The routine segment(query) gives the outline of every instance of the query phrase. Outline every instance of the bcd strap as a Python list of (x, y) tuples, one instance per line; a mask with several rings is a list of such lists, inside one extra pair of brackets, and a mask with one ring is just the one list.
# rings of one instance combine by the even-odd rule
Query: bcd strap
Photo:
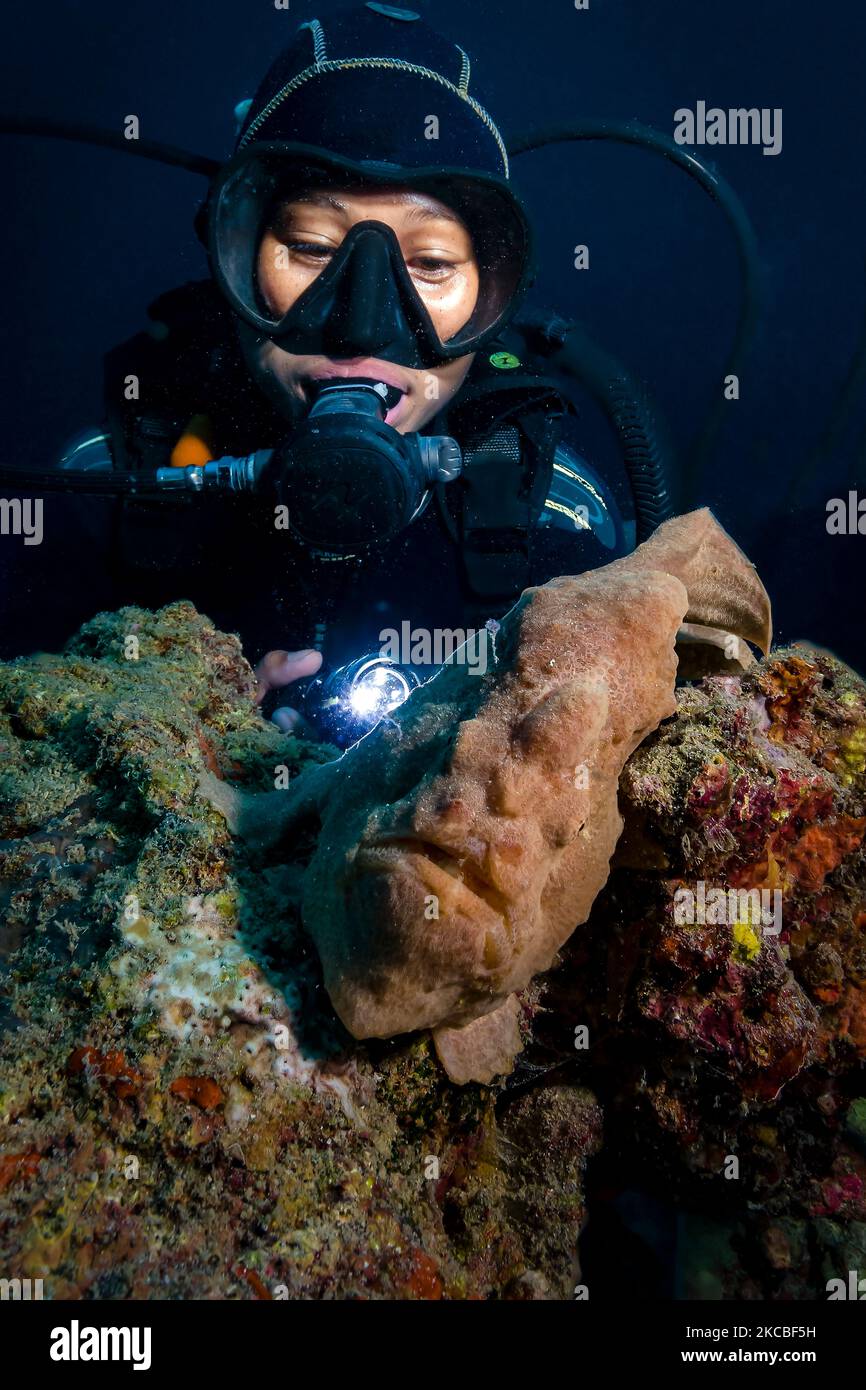
[(487, 605), (512, 601), (531, 583), (533, 544), (537, 523), (549, 491), (554, 453), (562, 433), (562, 420), (566, 407), (559, 395), (537, 379), (521, 384), (522, 390), (504, 392), (499, 400), (486, 396), (485, 424), (464, 436), (464, 468), (459, 485), (460, 504), (459, 531), (464, 581), (472, 597)]
[(461, 479), (462, 495), (461, 522), (462, 559), (469, 588), (479, 599), (496, 599), (522, 588), (530, 566), (529, 543), (532, 516), (519, 431), (514, 425), (496, 428), (484, 440), (467, 447), (464, 452), (464, 472)]
[(563, 416), (572, 407), (527, 346), (524, 336), (513, 327), (476, 359), (449, 419), (449, 429), (463, 444), (464, 470), (452, 496), (459, 500), (458, 528), (464, 583), (471, 597), (487, 607), (512, 601), (531, 583), (533, 538), (549, 489), (556, 447), (561, 437)]

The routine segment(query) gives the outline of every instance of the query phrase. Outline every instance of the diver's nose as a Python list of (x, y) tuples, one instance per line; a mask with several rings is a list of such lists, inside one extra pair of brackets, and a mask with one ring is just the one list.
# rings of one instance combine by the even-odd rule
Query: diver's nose
[(338, 296), (326, 330), (326, 352), (332, 357), (379, 356), (399, 335), (399, 307), (394, 290), (389, 251), (382, 235), (372, 227), (360, 232), (343, 274)]

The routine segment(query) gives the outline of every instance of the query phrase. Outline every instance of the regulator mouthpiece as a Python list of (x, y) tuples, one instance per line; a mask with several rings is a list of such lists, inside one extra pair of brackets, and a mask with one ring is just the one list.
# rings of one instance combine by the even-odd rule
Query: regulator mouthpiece
[(289, 530), (307, 546), (319, 552), (349, 555), (382, 544), (403, 530), (424, 510), (436, 482), (450, 482), (462, 472), (462, 453), (456, 441), (448, 436), (403, 435), (384, 421), (388, 410), (400, 393), (385, 382), (341, 379), (318, 386), (316, 398), (305, 421), (273, 457), (270, 469), (280, 502), (287, 507)]

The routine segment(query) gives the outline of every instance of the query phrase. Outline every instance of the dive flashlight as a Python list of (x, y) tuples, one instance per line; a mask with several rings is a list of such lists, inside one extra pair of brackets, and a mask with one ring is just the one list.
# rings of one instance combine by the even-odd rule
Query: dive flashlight
[(423, 683), (413, 667), (401, 665), (378, 653), (369, 653), (338, 669), (323, 678), (317, 677), (308, 685), (303, 698), (303, 713), (323, 739), (345, 748), (356, 742), (399, 708), (414, 690)]

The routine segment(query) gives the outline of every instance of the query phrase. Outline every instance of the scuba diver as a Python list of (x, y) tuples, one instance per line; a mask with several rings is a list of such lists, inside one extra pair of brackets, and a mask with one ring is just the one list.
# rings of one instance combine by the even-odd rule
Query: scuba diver
[[(90, 542), (111, 581), (111, 602), (157, 606), (185, 597), (264, 656), (257, 667), (262, 698), (324, 668), (307, 692), (305, 712), (325, 735), (346, 744), (400, 700), (440, 659), (416, 634), (477, 632), (503, 615), (527, 586), (595, 567), (626, 553), (670, 513), (667, 448), (644, 386), (557, 315), (529, 311), (522, 305), (533, 274), (530, 223), (514, 189), (507, 143), (480, 96), (469, 56), (406, 9), (372, 2), (301, 26), (249, 102), (240, 103), (235, 153), (216, 173), (195, 225), (209, 252), (211, 279), (169, 292), (154, 302), (149, 329), (107, 354), (105, 375), (106, 424), (73, 440), (57, 467), (81, 493), (116, 490), (108, 532), (92, 513)], [(385, 632), (405, 637), (397, 660), (380, 656)], [(296, 711), (280, 707), (273, 716), (286, 729), (298, 723)], [(290, 650), (267, 650), (277, 638)]]

